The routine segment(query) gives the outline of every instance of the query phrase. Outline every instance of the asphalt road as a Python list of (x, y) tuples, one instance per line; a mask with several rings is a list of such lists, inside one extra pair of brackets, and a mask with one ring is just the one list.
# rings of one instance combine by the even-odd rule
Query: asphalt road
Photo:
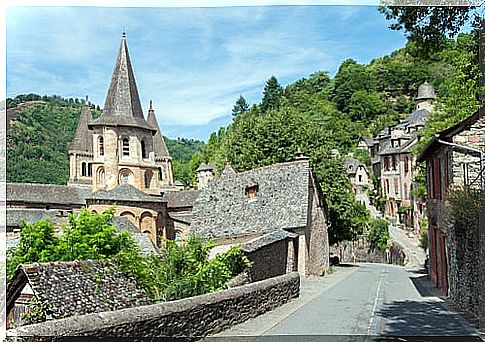
[(399, 266), (376, 264), (358, 264), (347, 267), (337, 268), (337, 274), (321, 278), (302, 278), (302, 292), (299, 298), (273, 311), (243, 323), (221, 333), (215, 336), (254, 336), (256, 341), (258, 336), (291, 336), (340, 335), (337, 340), (348, 341), (355, 339), (343, 335), (392, 336), (473, 335), (474, 331), (457, 314), (447, 311), (441, 304), (441, 299), (431, 296), (421, 284), (425, 275), (411, 272)]

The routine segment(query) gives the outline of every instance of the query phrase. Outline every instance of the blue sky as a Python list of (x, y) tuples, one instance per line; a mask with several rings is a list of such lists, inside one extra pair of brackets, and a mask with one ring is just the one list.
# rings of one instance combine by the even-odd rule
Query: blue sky
[(206, 140), (211, 132), (231, 122), (230, 112), (239, 95), (243, 95), (251, 104), (259, 102), (265, 82), (273, 74), (284, 86), (316, 71), (328, 71), (332, 77), (343, 60), (350, 57), (364, 64), (404, 46), (405, 38), (401, 32), (390, 31), (386, 22), (375, 6), (262, 6), (258, 7), (182, 8), (50, 7), (7, 7), (7, 96), (11, 97), (22, 93), (55, 94), (65, 97), (83, 97), (88, 94), (91, 101), (103, 107), (123, 29), (126, 31), (128, 46), (144, 111), (152, 98), (161, 129), (169, 138), (184, 137)]

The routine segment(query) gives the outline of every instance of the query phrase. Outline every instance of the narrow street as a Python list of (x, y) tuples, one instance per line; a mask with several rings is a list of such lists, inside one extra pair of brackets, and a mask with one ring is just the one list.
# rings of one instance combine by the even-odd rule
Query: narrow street
[(424, 274), (398, 266), (379, 264), (356, 264), (336, 267), (335, 274), (321, 278), (302, 278), (301, 297), (270, 312), (215, 335), (219, 337), (228, 336), (318, 335), (356, 335), (389, 336), (432, 335), (469, 336), (476, 334), (459, 315), (448, 311), (441, 304), (442, 300), (433, 296), (426, 290)]

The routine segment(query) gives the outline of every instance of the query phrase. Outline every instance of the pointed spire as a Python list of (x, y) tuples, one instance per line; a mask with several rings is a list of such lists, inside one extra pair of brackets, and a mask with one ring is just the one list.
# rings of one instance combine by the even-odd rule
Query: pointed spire
[(155, 114), (155, 112), (152, 106), (152, 102), (150, 99), (150, 106), (148, 111), (147, 122), (152, 128), (156, 129), (156, 133), (153, 137), (153, 146), (155, 155), (155, 159), (161, 159), (164, 157), (170, 157), (170, 155), (167, 148), (160, 130)]
[(101, 125), (112, 125), (138, 127), (144, 129), (152, 129), (145, 121), (137, 88), (129, 54), (126, 42), (125, 33), (123, 32), (120, 46), (113, 73), (111, 81), (106, 98), (103, 113), (98, 119), (93, 122), (92, 126)]
[(92, 153), (93, 147), (93, 141), (92, 132), (88, 128), (88, 124), (92, 121), (92, 116), (91, 111), (89, 105), (88, 97), (87, 95), (82, 109), (79, 120), (74, 137), (72, 141), (69, 146), (69, 152), (87, 152)]

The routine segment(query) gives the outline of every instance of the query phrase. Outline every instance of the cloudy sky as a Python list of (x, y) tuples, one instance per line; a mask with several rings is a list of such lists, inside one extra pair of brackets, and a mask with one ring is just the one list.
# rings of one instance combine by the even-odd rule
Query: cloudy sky
[(88, 94), (91, 101), (103, 107), (122, 33), (124, 29), (144, 110), (152, 98), (163, 133), (170, 137), (186, 137), (206, 140), (211, 132), (231, 121), (230, 113), (235, 100), (242, 94), (251, 104), (260, 101), (265, 81), (274, 74), (283, 86), (317, 71), (328, 71), (332, 77), (343, 60), (350, 57), (364, 64), (405, 45), (403, 33), (388, 30), (388, 24), (374, 6), (261, 6), (256, 7), (182, 8), (49, 7), (11, 7), (7, 9), (7, 96), (12, 97), (22, 93), (55, 94), (65, 97), (83, 97)]

